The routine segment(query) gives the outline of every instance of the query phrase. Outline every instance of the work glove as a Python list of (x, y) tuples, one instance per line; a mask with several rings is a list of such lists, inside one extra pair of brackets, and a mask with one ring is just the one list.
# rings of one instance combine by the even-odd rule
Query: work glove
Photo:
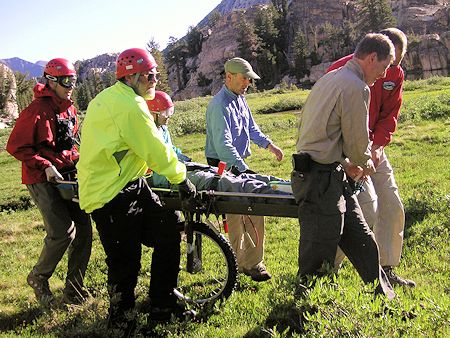
[(183, 210), (191, 211), (197, 207), (198, 206), (198, 202), (196, 198), (197, 194), (196, 188), (192, 182), (187, 178), (184, 181), (179, 184), (178, 183), (178, 188), (179, 196), (181, 200), (181, 205)]
[(253, 171), (249, 169), (248, 169), (242, 172), (240, 171), (239, 170), (236, 166), (231, 166), (231, 173), (235, 175), (235, 176), (239, 176), (239, 175), (244, 173), (249, 174), (255, 174), (257, 173)]
[(56, 166), (51, 165), (51, 166), (46, 168), (45, 171), (46, 176), (47, 180), (48, 181), (52, 183), (56, 183), (56, 180), (63, 180), (63, 177), (58, 171), (55, 167)]

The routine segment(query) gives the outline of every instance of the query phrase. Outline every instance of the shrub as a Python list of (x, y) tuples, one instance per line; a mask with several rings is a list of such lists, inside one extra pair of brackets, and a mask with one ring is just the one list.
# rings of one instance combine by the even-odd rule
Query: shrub
[(416, 98), (410, 100), (405, 103), (402, 109), (402, 112), (399, 117), (399, 122), (410, 121), (416, 121), (424, 119), (427, 120), (435, 120), (450, 117), (450, 94), (442, 94), (435, 97), (423, 96)]
[(436, 77), (431, 77), (427, 79), (416, 80), (412, 81), (406, 80), (404, 83), (403, 90), (406, 91), (413, 91), (423, 89), (425, 89), (430, 86), (433, 86), (432, 90), (433, 89), (437, 89), (436, 86), (440, 88), (450, 87), (450, 77), (444, 77), (434, 76)]

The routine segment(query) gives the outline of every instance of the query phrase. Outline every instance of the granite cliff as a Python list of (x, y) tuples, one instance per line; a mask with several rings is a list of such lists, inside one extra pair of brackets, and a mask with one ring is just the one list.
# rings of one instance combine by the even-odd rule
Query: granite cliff
[[(173, 66), (168, 67), (169, 81), (175, 97), (179, 100), (207, 94), (214, 94), (219, 90), (222, 83), (223, 69), (223, 63), (230, 57), (239, 56), (237, 38), (237, 29), (242, 13), (247, 19), (252, 18), (256, 10), (262, 10), (271, 1), (250, 1), (224, 0), (210, 13), (198, 25), (203, 35), (201, 51), (197, 56), (186, 58), (186, 68), (188, 73), (184, 75), (186, 82), (180, 86), (177, 72)], [(448, 75), (448, 70), (450, 63), (450, 54), (449, 5), (447, 0), (391, 0), (390, 4), (394, 15), (397, 20), (397, 26), (408, 34), (410, 43), (403, 64), (409, 78), (426, 77), (433, 75)], [(306, 33), (308, 48), (316, 50), (320, 63), (308, 63), (309, 72), (299, 83), (314, 83), (324, 72), (327, 67), (334, 58), (325, 48), (321, 47), (319, 42), (326, 37), (323, 29), (324, 25), (341, 26), (344, 20), (355, 20), (357, 15), (355, 8), (355, 1), (329, 0), (293, 0), (288, 2), (289, 45), (288, 52), (288, 62), (293, 62), (292, 45), (292, 38), (297, 30), (301, 30)], [(209, 25), (208, 20), (216, 11), (222, 15), (215, 19), (214, 25)], [(290, 83), (296, 83), (300, 81), (286, 75), (283, 80)], [(207, 85), (199, 86), (202, 79), (208, 79)]]

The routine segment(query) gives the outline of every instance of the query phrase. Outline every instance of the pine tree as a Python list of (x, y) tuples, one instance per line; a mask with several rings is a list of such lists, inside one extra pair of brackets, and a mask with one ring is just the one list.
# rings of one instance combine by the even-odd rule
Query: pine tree
[(26, 108), (32, 101), (34, 96), (33, 89), (36, 83), (36, 81), (32, 79), (27, 79), (26, 75), (19, 72), (15, 72), (16, 86), (16, 100), (18, 107), (19, 112)]
[(210, 28), (214, 28), (221, 18), (222, 16), (219, 11), (215, 10), (208, 18), (208, 25)]
[(157, 89), (165, 92), (171, 94), (172, 91), (169, 85), (168, 80), (167, 69), (166, 69), (162, 52), (159, 49), (160, 47), (153, 37), (147, 42), (147, 51), (154, 57), (156, 62), (158, 65), (158, 71), (160, 74), (160, 80), (157, 85)]
[(189, 57), (193, 57), (197, 55), (201, 52), (202, 48), (203, 39), (203, 35), (200, 30), (196, 27), (192, 26), (190, 26), (187, 33), (186, 38), (188, 51), (188, 55)]
[(6, 77), (7, 73), (5, 70), (4, 66), (1, 64), (0, 65), (0, 114), (2, 113), (6, 103), (7, 87), (7, 79)]
[(177, 79), (178, 83), (178, 89), (183, 89), (188, 81), (188, 71), (186, 67), (186, 59), (188, 55), (187, 47), (185, 43), (171, 36), (169, 39), (169, 43), (167, 47), (168, 53), (167, 51), (166, 57), (169, 67), (175, 66)]
[(295, 34), (292, 48), (294, 56), (294, 63), (295, 65), (294, 72), (297, 79), (300, 79), (308, 73), (306, 60), (308, 52), (308, 43), (305, 34), (300, 30)]
[(255, 32), (255, 28), (254, 24), (248, 21), (242, 13), (238, 30), (238, 34), (237, 38), (239, 55), (238, 56), (243, 58), (250, 62), (253, 65), (255, 65), (259, 49), (260, 49), (260, 40)]
[(257, 58), (257, 65), (258, 73), (262, 79), (259, 84), (259, 88), (267, 89), (278, 83), (280, 73), (278, 65), (283, 62), (282, 55), (279, 51), (279, 46), (277, 42), (280, 40), (280, 32), (275, 23), (279, 16), (273, 6), (268, 6), (270, 7), (261, 9), (256, 15), (254, 24), (256, 33), (260, 42)]
[(325, 23), (322, 27), (324, 36), (319, 43), (324, 49), (328, 54), (332, 60), (336, 60), (352, 52), (353, 50), (355, 38), (352, 25), (348, 20), (344, 20), (342, 26), (336, 26), (329, 23)]
[(373, 32), (377, 32), (385, 28), (390, 27), (395, 27), (396, 24), (396, 20), (392, 13), (392, 9), (391, 8), (388, 0), (358, 0), (357, 5), (359, 9), (358, 15), (358, 19), (356, 25), (358, 33), (362, 36), (368, 33)]
[(79, 111), (84, 111), (87, 109), (89, 103), (92, 99), (92, 95), (89, 88), (88, 82), (86, 79), (85, 81), (77, 85), (77, 87), (75, 88), (73, 96), (74, 96), (75, 105)]

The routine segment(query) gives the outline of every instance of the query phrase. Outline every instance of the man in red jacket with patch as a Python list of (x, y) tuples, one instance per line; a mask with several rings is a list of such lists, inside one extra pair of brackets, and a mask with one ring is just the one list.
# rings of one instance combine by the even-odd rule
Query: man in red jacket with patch
[(90, 218), (76, 203), (62, 198), (55, 184), (56, 179), (63, 179), (62, 173), (75, 170), (75, 164), (78, 159), (78, 152), (76, 146), (78, 142), (78, 121), (71, 97), (76, 81), (76, 72), (73, 65), (67, 59), (57, 58), (49, 61), (44, 70), (45, 84), (38, 83), (34, 89), (34, 99), (30, 105), (21, 112), (12, 131), (5, 150), (22, 162), (22, 183), (26, 185), (33, 200), (42, 214), (46, 235), (43, 248), (38, 261), (27, 277), (27, 283), (32, 287), (39, 302), (44, 305), (51, 305), (54, 300), (48, 281), (68, 248), (68, 268), (63, 296), (63, 303), (81, 303), (87, 295), (82, 284), (91, 252), (92, 230)]
[[(400, 65), (406, 51), (407, 43), (407, 38), (401, 30), (394, 28), (387, 28), (379, 33), (386, 35), (393, 42), (395, 49), (395, 60), (387, 71), (386, 77), (378, 79), (371, 88), (369, 115), (369, 131), (372, 144), (371, 153), (376, 172), (369, 177), (364, 185), (365, 190), (357, 196), (366, 221), (374, 231), (380, 254), (380, 263), (385, 271), (392, 285), (415, 287), (415, 281), (402, 278), (395, 274), (392, 268), (399, 265), (403, 243), (403, 235), (405, 220), (404, 208), (399, 195), (392, 168), (385, 153), (384, 149), (390, 142), (397, 125), (397, 121), (402, 101), (402, 89), (404, 77), (404, 72)], [(354, 56), (351, 54), (336, 61), (328, 68), (327, 73), (343, 66)], [(339, 266), (344, 256), (342, 251), (338, 249), (335, 265)]]

